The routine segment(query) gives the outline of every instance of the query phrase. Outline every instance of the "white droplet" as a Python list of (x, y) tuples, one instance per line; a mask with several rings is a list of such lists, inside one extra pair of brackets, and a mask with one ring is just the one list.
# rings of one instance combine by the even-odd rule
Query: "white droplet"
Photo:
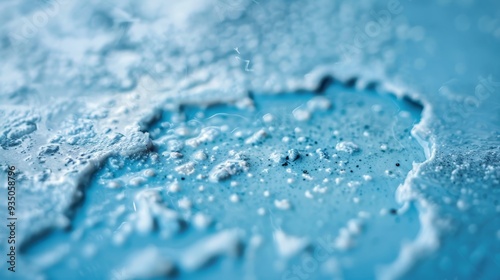
[(291, 206), (288, 200), (287, 199), (284, 199), (280, 200), (275, 200), (274, 203), (277, 208), (282, 210), (286, 210), (290, 209)]
[(310, 111), (304, 108), (299, 107), (295, 109), (294, 109), (292, 113), (294, 117), (297, 121), (305, 121), (310, 119), (311, 117), (311, 115)]
[(240, 202), (239, 201), (239, 196), (236, 194), (232, 194), (230, 197), (230, 201), (234, 203)]
[(308, 190), (306, 191), (305, 192), (305, 197), (307, 198), (311, 198), (309, 199), (315, 198), (313, 196), (309, 190)]
[(359, 151), (359, 147), (355, 144), (353, 142), (343, 141), (338, 143), (337, 142), (335, 149), (338, 151), (346, 152), (347, 153), (352, 154), (358, 151)]
[(178, 206), (181, 208), (188, 210), (191, 208), (192, 204), (190, 200), (186, 197), (184, 197), (179, 200), (178, 201)]
[(274, 119), (274, 115), (273, 115), (269, 113), (267, 114), (265, 114), (262, 118), (264, 122), (268, 123), (273, 121)]
[(173, 182), (168, 186), (168, 192), (176, 193), (180, 191), (180, 185), (177, 180)]

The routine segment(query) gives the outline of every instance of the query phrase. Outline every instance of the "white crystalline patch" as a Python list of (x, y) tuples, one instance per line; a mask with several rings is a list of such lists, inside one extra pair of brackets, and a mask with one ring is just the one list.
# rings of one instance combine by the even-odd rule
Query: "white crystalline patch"
[[(128, 156), (136, 154), (142, 152), (151, 148), (152, 146), (152, 142), (150, 138), (148, 133), (144, 133), (136, 131), (128, 132), (129, 136), (125, 140), (120, 143), (119, 150), (119, 154), (123, 156)], [(132, 130), (133, 128), (128, 129)]]
[(167, 142), (168, 151), (169, 150), (171, 152), (180, 152), (184, 146), (183, 142), (179, 140), (175, 139), (172, 139)]
[(192, 204), (190, 200), (186, 197), (184, 197), (179, 200), (178, 201), (178, 206), (183, 209), (187, 209), (187, 210), (191, 208)]
[(39, 149), (39, 156), (48, 155), (52, 155), (56, 153), (59, 149), (59, 145), (51, 144), (43, 146), (42, 145)]
[(136, 211), (129, 215), (128, 220), (131, 223), (125, 223), (120, 226), (113, 237), (114, 244), (122, 244), (132, 231), (134, 228), (138, 233), (145, 234), (151, 233), (155, 228), (156, 223), (162, 237), (168, 237), (180, 230), (180, 226), (177, 221), (178, 217), (177, 213), (173, 209), (168, 209), (163, 202), (158, 190), (152, 189), (147, 189), (137, 193), (134, 200), (134, 210)]
[(168, 192), (176, 193), (180, 191), (180, 185), (178, 181), (177, 180), (173, 182), (168, 186)]
[(192, 147), (197, 147), (201, 144), (210, 142), (214, 140), (216, 136), (220, 134), (218, 130), (214, 128), (210, 127), (208, 128), (203, 128), (199, 135), (197, 137), (186, 140), (186, 144)]
[(361, 182), (357, 181), (350, 181), (347, 183), (348, 187), (354, 188), (360, 186), (361, 184)]
[(156, 173), (154, 169), (146, 169), (145, 171), (144, 169), (143, 175), (149, 177), (153, 177), (157, 174)]
[(242, 159), (230, 159), (214, 167), (211, 171), (209, 175), (209, 180), (212, 182), (218, 182), (229, 178), (234, 175), (244, 172), (248, 171), (249, 165), (247, 161)]
[(303, 173), (302, 176), (304, 179), (311, 181), (314, 179), (310, 174), (307, 174)]
[[(183, 158), (183, 154), (178, 152), (170, 152), (172, 153), (168, 154), (171, 158), (178, 159)], [(165, 153), (164, 155), (166, 155)]]
[(318, 148), (316, 151), (316, 153), (320, 159), (329, 159), (328, 153), (327, 153), (325, 149)]
[(345, 152), (351, 154), (352, 154), (359, 151), (360, 150), (358, 146), (352, 142), (343, 141), (338, 143), (337, 142), (335, 149), (338, 151)]
[(193, 225), (199, 230), (203, 230), (207, 228), (212, 222), (212, 218), (202, 213), (198, 213), (194, 215), (193, 220)]
[(290, 209), (291, 206), (288, 200), (287, 199), (283, 199), (281, 200), (276, 200), (274, 201), (274, 205), (279, 209), (283, 210), (287, 210)]
[(175, 168), (175, 171), (182, 175), (189, 175), (195, 172), (195, 163), (191, 162), (189, 162)]
[(327, 98), (323, 96), (316, 96), (307, 102), (307, 106), (309, 110), (313, 112), (317, 110), (326, 110), (330, 109), (332, 105), (330, 100)]
[(304, 237), (298, 237), (287, 235), (281, 230), (276, 230), (273, 235), (274, 239), (278, 252), (281, 257), (288, 258), (295, 256), (298, 253), (302, 251), (307, 248), (310, 243), (308, 239)]
[(299, 107), (295, 109), (294, 109), (292, 113), (294, 117), (297, 121), (305, 121), (310, 119), (311, 117), (311, 112), (308, 110), (304, 108)]
[(8, 131), (7, 136), (8, 139), (18, 139), (35, 131), (37, 128), (36, 124), (33, 122), (24, 122), (20, 124)]
[(299, 159), (300, 155), (300, 154), (297, 149), (291, 149), (287, 151), (287, 152), (289, 159), (289, 160), (294, 161), (298, 159)]
[(131, 179), (130, 178), (129, 184), (133, 186), (139, 186), (145, 183), (146, 181), (146, 179), (142, 177), (135, 177)]
[(264, 122), (268, 123), (273, 121), (275, 117), (272, 114), (268, 113), (269, 114), (265, 114), (262, 118)]
[(305, 196), (306, 198), (310, 198), (310, 199), (314, 198), (314, 197), (308, 189), (306, 192), (305, 190)]
[(180, 127), (179, 127), (175, 129), (175, 133), (180, 136), (186, 136), (190, 134), (190, 129), (186, 128), (188, 127), (182, 126)]
[(237, 108), (241, 109), (245, 109), (254, 108), (254, 103), (253, 99), (252, 99), (248, 97), (244, 97), (240, 99), (234, 104), (238, 107)]
[(282, 164), (286, 162), (286, 155), (282, 153), (276, 152), (272, 152), (269, 158), (270, 159), (275, 163), (278, 164)]
[(352, 236), (347, 229), (343, 228), (341, 228), (338, 236), (335, 240), (334, 242), (334, 246), (338, 249), (342, 251), (345, 251), (350, 248), (354, 245), (354, 241)]
[(121, 181), (117, 180), (113, 180), (113, 181), (108, 182), (107, 187), (113, 189), (119, 188), (122, 187), (123, 183)]
[(321, 187), (318, 185), (316, 185), (315, 187), (314, 185), (313, 192), (321, 193), (325, 193), (326, 192), (328, 188), (326, 186), (322, 187)]
[(266, 138), (267, 138), (267, 133), (265, 130), (261, 129), (245, 140), (245, 144), (254, 144), (258, 143), (262, 141)]
[(137, 212), (136, 228), (138, 232), (144, 234), (149, 233), (153, 230), (154, 224), (154, 219), (151, 212), (149, 207), (138, 207), (136, 214)]
[(338, 249), (344, 251), (349, 249), (354, 246), (354, 237), (358, 235), (362, 232), (363, 226), (363, 221), (359, 219), (350, 219), (352, 220), (348, 220), (347, 227), (339, 229), (339, 234), (335, 240), (334, 242), (334, 246)]
[(113, 279), (144, 279), (166, 277), (172, 275), (175, 270), (175, 265), (164, 257), (156, 247), (150, 247), (138, 252), (133, 252), (132, 255), (120, 269), (114, 271), (113, 275)]
[(201, 268), (214, 258), (226, 255), (227, 256), (238, 256), (239, 247), (241, 240), (241, 232), (237, 229), (229, 229), (217, 233), (204, 239), (198, 241), (185, 250), (181, 257), (180, 262), (181, 266), (186, 270), (190, 271), (197, 270)]
[(230, 197), (230, 201), (234, 203), (240, 202), (239, 201), (239, 196), (236, 194), (232, 194)]
[(363, 225), (361, 221), (356, 219), (352, 219), (348, 221), (348, 223), (347, 227), (350, 233), (353, 234), (360, 234), (362, 230), (362, 227)]
[(202, 150), (200, 150), (196, 151), (193, 155), (193, 159), (197, 161), (203, 161), (207, 159), (208, 157), (206, 153)]

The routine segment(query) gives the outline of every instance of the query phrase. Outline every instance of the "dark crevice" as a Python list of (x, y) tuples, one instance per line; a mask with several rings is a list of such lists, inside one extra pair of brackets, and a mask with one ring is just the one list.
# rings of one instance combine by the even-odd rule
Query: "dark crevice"
[(320, 81), (318, 87), (313, 91), (320, 94), (324, 92), (327, 88), (335, 82), (335, 79), (331, 76), (324, 76)]

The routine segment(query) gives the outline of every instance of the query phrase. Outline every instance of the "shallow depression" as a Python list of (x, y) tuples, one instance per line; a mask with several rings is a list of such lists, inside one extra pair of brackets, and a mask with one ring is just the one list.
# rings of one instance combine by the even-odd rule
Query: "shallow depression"
[[(238, 104), (222, 104), (208, 107), (184, 106), (175, 111), (163, 110), (158, 118), (143, 126), (153, 140), (153, 146), (149, 152), (128, 156), (112, 156), (94, 176), (67, 232), (55, 232), (42, 242), (28, 249), (27, 260), (50, 277), (63, 276), (77, 268), (81, 279), (103, 275), (119, 279), (126, 278), (174, 275), (204, 279), (233, 279), (242, 277), (301, 279), (305, 277), (328, 278), (339, 276), (350, 278), (372, 278), (380, 266), (395, 261), (402, 242), (414, 239), (419, 229), (418, 214), (413, 207), (401, 209), (395, 200), (395, 189), (404, 181), (414, 162), (423, 162), (425, 158), (422, 148), (411, 135), (412, 128), (420, 119), (421, 105), (370, 89), (356, 89), (345, 84), (335, 83), (322, 89), (319, 93), (301, 92), (270, 96), (257, 94)], [(51, 261), (40, 261), (45, 254), (52, 256)]]

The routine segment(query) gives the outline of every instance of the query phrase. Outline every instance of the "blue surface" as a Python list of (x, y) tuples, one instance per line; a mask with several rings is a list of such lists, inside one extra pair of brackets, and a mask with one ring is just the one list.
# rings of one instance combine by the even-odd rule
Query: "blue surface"
[[(1, 279), (141, 279), (173, 277), (184, 279), (499, 279), (500, 249), (499, 187), (500, 183), (500, 69), (498, 63), (500, 6), (494, 1), (219, 1), (96, 1), (72, 2), (59, 0), (34, 4), (29, 1), (0, 3), (0, 167), (17, 166), (17, 273), (8, 272), (5, 262), (0, 268)], [(8, 243), (0, 242), (0, 252), (6, 252)], [(7, 182), (7, 172), (2, 172), (0, 181)], [(2, 199), (0, 205), (5, 210), (8, 201)], [(0, 228), (1, 236), (8, 234), (5, 227)]]

